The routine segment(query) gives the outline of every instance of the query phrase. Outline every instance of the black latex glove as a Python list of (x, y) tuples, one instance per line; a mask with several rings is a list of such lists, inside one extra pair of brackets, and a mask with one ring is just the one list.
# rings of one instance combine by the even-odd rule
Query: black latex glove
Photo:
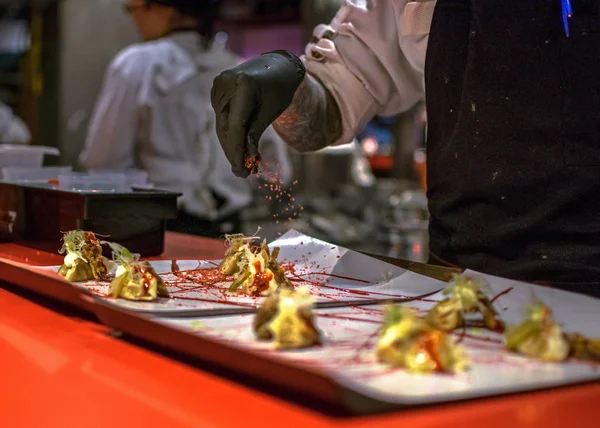
[(300, 59), (289, 51), (273, 51), (256, 57), (232, 69), (225, 71), (215, 78), (211, 94), (211, 102), (216, 114), (216, 129), (219, 140), (236, 176), (246, 178), (251, 172), (245, 165), (246, 156), (258, 156), (258, 146), (260, 138), (268, 126), (280, 116), (291, 103), (298, 87), (304, 79), (305, 69)]

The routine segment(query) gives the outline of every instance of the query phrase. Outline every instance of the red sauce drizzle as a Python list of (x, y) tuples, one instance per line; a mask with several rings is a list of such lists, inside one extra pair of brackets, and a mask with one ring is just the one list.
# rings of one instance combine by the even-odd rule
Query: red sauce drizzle
[(510, 287), (505, 290), (499, 293), (490, 300), (490, 303), (492, 303), (500, 297), (507, 294), (513, 290), (513, 287)]
[[(380, 332), (380, 328), (370, 334), (367, 338), (357, 349), (353, 356), (352, 356), (345, 361), (346, 364), (358, 364), (363, 363), (361, 355), (365, 350), (370, 348), (373, 346), (373, 342), (378, 336)], [(318, 316), (322, 316), (325, 314), (321, 314)]]
[(147, 295), (146, 296), (150, 294), (151, 280), (150, 276), (142, 266), (137, 266), (136, 269), (142, 275), (143, 279), (143, 285), (144, 295)]
[(340, 291), (346, 293), (367, 296), (376, 296), (374, 295), (384, 296), (392, 298), (402, 298), (411, 297), (411, 296), (391, 294), (386, 293), (374, 292), (370, 292), (362, 290), (358, 290), (346, 288), (337, 287), (329, 285), (324, 284), (320, 282), (306, 279), (295, 273), (289, 273), (290, 279), (293, 282), (297, 282), (301, 281), (319, 287), (334, 290)]
[(369, 323), (381, 324), (381, 321), (379, 320), (370, 319), (366, 318), (360, 318), (350, 317), (342, 314), (326, 313), (319, 313), (319, 317), (330, 318), (335, 318), (343, 320), (350, 320)]
[(253, 286), (255, 289), (252, 294), (255, 296), (260, 296), (264, 292), (268, 290), (270, 281), (272, 280), (274, 276), (272, 272), (268, 271), (263, 273), (262, 267), (260, 261), (257, 261), (253, 263), (256, 273), (254, 279)]
[(207, 299), (195, 297), (175, 296), (177, 297), (171, 297), (172, 300), (177, 300), (196, 301), (212, 303), (220, 303), (229, 305), (233, 306), (253, 308), (257, 306), (249, 303), (235, 302), (225, 300), (221, 300)]
[(343, 279), (367, 284), (371, 284), (373, 282), (369, 281), (355, 278), (343, 276), (331, 273), (323, 272), (310, 272), (312, 273), (300, 274), (297, 276), (316, 275), (320, 275), (327, 276), (335, 278)]
[[(173, 292), (176, 293), (196, 291), (206, 289), (211, 289), (214, 285), (228, 281), (229, 279), (226, 275), (222, 274), (217, 268), (211, 268), (207, 269), (197, 269), (181, 271), (174, 273), (177, 279), (174, 281), (165, 281), (168, 286), (175, 286), (179, 289)], [(184, 281), (193, 285), (181, 284), (178, 282)]]

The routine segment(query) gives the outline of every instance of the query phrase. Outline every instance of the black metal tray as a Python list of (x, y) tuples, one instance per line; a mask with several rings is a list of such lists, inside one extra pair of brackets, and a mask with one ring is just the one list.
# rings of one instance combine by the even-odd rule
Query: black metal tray
[(134, 190), (122, 193), (110, 192), (83, 192), (59, 190), (50, 184), (0, 182), (0, 241), (14, 241), (27, 246), (45, 251), (56, 252), (60, 247), (62, 232), (77, 229), (89, 230), (127, 247), (145, 257), (157, 256), (163, 253), (166, 221), (177, 217), (177, 199), (181, 194), (157, 190)]

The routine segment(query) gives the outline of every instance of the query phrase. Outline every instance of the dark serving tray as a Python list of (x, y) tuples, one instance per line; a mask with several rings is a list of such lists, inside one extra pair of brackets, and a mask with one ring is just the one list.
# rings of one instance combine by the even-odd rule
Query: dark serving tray
[(88, 230), (114, 241), (145, 257), (157, 256), (163, 253), (166, 221), (177, 217), (177, 199), (181, 194), (157, 190), (134, 190), (122, 193), (110, 192), (81, 192), (60, 190), (49, 184), (0, 182), (0, 241), (15, 241), (21, 244), (46, 251), (55, 252), (60, 249), (62, 232), (78, 229)]

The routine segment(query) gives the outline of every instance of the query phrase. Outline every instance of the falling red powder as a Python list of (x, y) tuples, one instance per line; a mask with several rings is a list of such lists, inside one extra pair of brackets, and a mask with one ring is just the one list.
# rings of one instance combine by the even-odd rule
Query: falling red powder
[[(276, 170), (277, 168), (269, 168), (278, 165), (271, 162), (263, 162), (256, 166), (258, 170), (256, 174), (266, 183), (258, 186), (259, 190), (264, 188), (267, 192), (264, 197), (268, 201), (276, 201), (287, 204), (282, 213), (276, 213), (272, 214), (275, 224), (280, 224), (279, 220), (282, 219), (285, 228), (291, 228), (290, 222), (298, 218), (304, 209), (301, 205), (296, 203), (290, 191), (285, 188), (285, 183)], [(253, 165), (251, 159), (246, 159), (246, 166), (250, 169)], [(292, 187), (296, 186), (299, 181), (293, 180)], [(283, 168), (279, 170), (283, 173)], [(280, 232), (277, 236), (281, 236)]]
[(249, 170), (251, 174), (257, 174), (259, 171), (259, 169), (261, 161), (261, 156), (262, 155), (258, 154), (255, 156), (246, 156), (245, 161), (245, 167)]

